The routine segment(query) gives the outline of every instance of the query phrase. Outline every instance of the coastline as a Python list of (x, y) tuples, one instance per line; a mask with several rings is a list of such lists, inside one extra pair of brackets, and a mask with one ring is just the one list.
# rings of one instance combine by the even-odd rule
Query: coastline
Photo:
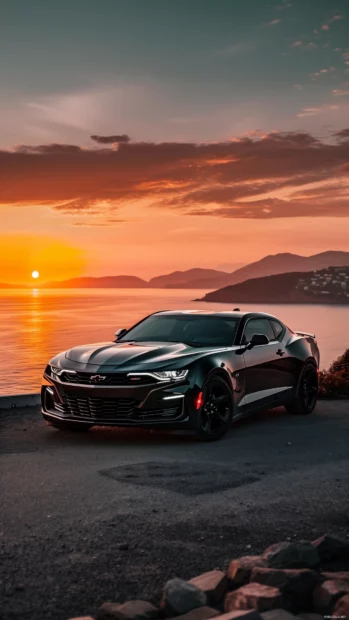
[(316, 300), (312, 299), (295, 301), (296, 300), (283, 300), (269, 299), (271, 298), (261, 300), (255, 299), (254, 301), (251, 299), (245, 299), (237, 297), (233, 300), (225, 300), (217, 298), (204, 298), (191, 299), (192, 302), (219, 303), (232, 304), (240, 304), (244, 303), (257, 304), (290, 305), (309, 305), (336, 306), (340, 306), (340, 307), (349, 305), (349, 299), (341, 301), (328, 299), (326, 301), (322, 299)]

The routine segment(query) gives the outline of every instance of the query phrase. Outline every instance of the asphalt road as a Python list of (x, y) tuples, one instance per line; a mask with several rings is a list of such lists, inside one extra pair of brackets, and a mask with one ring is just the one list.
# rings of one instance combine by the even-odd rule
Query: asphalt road
[(228, 436), (217, 443), (201, 444), (192, 437), (142, 431), (95, 428), (82, 435), (67, 434), (45, 426), (36, 409), (1, 412), (0, 465), (1, 528), (0, 535), (0, 557), (1, 617), (6, 620), (65, 620), (72, 616), (93, 613), (105, 600), (122, 601), (132, 598), (158, 599), (162, 584), (173, 576), (188, 578), (212, 568), (225, 568), (234, 556), (260, 553), (268, 545), (284, 539), (313, 539), (327, 531), (349, 537), (349, 401), (321, 403), (310, 417), (294, 417), (280, 409), (262, 414), (236, 424)]

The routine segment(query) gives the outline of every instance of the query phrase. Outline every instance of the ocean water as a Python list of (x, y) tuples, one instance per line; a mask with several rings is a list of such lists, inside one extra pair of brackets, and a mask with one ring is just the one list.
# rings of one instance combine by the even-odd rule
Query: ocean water
[[(43, 371), (48, 361), (57, 353), (78, 344), (111, 341), (116, 329), (130, 326), (151, 312), (164, 309), (188, 309), (193, 308), (223, 310), (230, 309), (233, 305), (227, 304), (193, 302), (195, 298), (202, 297), (207, 291), (193, 290), (131, 289), (13, 290), (2, 289), (0, 293), (0, 395), (39, 392)], [(235, 302), (243, 310), (261, 310), (276, 315), (293, 329), (302, 329), (316, 334), (321, 354), (321, 368), (325, 368), (349, 346), (349, 307), (324, 305), (267, 305), (243, 304)]]

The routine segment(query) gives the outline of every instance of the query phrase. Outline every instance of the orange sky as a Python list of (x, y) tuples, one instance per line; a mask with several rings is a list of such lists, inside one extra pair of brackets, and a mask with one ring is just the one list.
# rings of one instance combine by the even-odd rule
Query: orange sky
[(81, 275), (137, 275), (146, 279), (162, 273), (196, 267), (222, 268), (228, 270), (270, 254), (287, 251), (307, 255), (331, 249), (349, 250), (349, 182), (348, 178), (349, 130), (342, 130), (321, 141), (306, 132), (273, 133), (259, 136), (234, 138), (228, 142), (199, 144), (191, 143), (133, 143), (125, 136), (104, 137), (105, 145), (90, 148), (67, 145), (45, 145), (37, 147), (24, 147), (0, 152), (0, 220), (1, 282), (24, 284), (30, 282), (33, 269), (40, 271), (40, 281), (58, 280)]
[(0, 26), (1, 53), (0, 58), (0, 283), (31, 284), (31, 271), (38, 270), (42, 282), (82, 275), (137, 275), (147, 279), (159, 274), (198, 266), (230, 270), (272, 253), (291, 252), (307, 255), (331, 249), (349, 250), (349, 0), (320, 1), (289, 0), (236, 2), (229, 0), (164, 0), (95, 3), (84, 0), (59, 0), (53, 8), (40, 0), (8, 2)]

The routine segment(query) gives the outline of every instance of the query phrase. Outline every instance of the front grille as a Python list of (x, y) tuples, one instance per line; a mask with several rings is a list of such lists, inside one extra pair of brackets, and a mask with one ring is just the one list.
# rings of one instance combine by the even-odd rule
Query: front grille
[(137, 408), (138, 402), (134, 400), (125, 398), (73, 398), (69, 396), (63, 396), (63, 403), (55, 403), (54, 407), (56, 411), (65, 416), (76, 419), (89, 419), (96, 422), (129, 422), (133, 423), (171, 421), (177, 419), (181, 414), (181, 404), (170, 408), (162, 409), (144, 410)]
[[(103, 386), (108, 385), (123, 386), (148, 385), (153, 383), (157, 383), (157, 380), (147, 375), (143, 375), (127, 376), (127, 373), (93, 373), (77, 372), (75, 373), (63, 372), (60, 378), (61, 382), (74, 384), (95, 385)], [(100, 379), (91, 379), (91, 377), (103, 377)]]
[(136, 402), (135, 400), (126, 398), (109, 399), (95, 398), (73, 398), (69, 396), (64, 396), (64, 405), (67, 413), (74, 417), (89, 417), (99, 419), (124, 419), (132, 416)]

